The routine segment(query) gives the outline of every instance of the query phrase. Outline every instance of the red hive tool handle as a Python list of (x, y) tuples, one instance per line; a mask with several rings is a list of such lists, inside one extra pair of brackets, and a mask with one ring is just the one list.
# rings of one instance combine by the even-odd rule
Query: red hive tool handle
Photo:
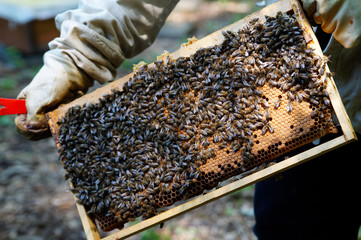
[(3, 115), (19, 114), (23, 114), (27, 113), (26, 105), (25, 104), (25, 100), (12, 99), (0, 98), (0, 116)]

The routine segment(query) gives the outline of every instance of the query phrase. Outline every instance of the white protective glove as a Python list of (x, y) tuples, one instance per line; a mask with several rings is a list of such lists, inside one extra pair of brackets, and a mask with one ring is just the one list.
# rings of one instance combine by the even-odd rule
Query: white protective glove
[(133, 57), (152, 44), (169, 14), (178, 2), (178, 0), (149, 0), (145, 1), (137, 0), (79, 0), (78, 8), (58, 15), (55, 20), (61, 36), (49, 43), (50, 50), (44, 56), (44, 65), (32, 81), (19, 95), (18, 99), (26, 99), (27, 115), (19, 115), (15, 120), (18, 130), (30, 139), (38, 139), (43, 137), (50, 136), (46, 119), (44, 115), (46, 111), (56, 108), (59, 104), (72, 100), (86, 91), (93, 84), (93, 80), (103, 83), (113, 80), (116, 74), (116, 68), (127, 58)]
[(346, 48), (351, 48), (356, 46), (360, 42), (361, 34), (361, 4), (360, 0), (303, 0), (303, 7), (310, 20), (313, 20), (316, 24), (320, 24), (323, 31), (327, 33), (332, 33), (335, 39), (340, 43)]
[(68, 102), (83, 94), (94, 83), (83, 72), (79, 71), (70, 58), (65, 55), (59, 50), (54, 50), (47, 52), (44, 56), (44, 64), (43, 66), (29, 85), (20, 92), (17, 99), (26, 99), (27, 114), (20, 114), (15, 120), (18, 131), (28, 137), (29, 139), (34, 140), (49, 136), (50, 134), (44, 113), (52, 109), (61, 103)]

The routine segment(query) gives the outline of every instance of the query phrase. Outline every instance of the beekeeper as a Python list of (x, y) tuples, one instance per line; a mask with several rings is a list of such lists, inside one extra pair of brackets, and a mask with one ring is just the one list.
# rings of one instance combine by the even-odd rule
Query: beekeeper
[[(55, 20), (60, 36), (49, 43), (50, 50), (45, 53), (43, 66), (28, 86), (20, 92), (18, 99), (26, 99), (27, 115), (19, 115), (15, 120), (18, 130), (30, 139), (38, 139), (51, 136), (44, 113), (85, 93), (95, 80), (101, 83), (112, 81), (116, 75), (116, 70), (125, 59), (133, 57), (152, 44), (169, 14), (179, 1), (150, 0), (146, 1), (132, 0), (79, 0), (79, 8), (59, 14)], [(341, 148), (337, 154), (327, 155), (326, 160), (317, 159), (285, 173), (283, 180), (277, 181), (269, 180), (258, 184), (256, 188), (255, 205), (256, 221), (255, 232), (260, 239), (355, 239), (357, 238), (334, 237), (343, 230), (340, 226), (347, 225), (345, 235), (356, 236), (360, 221), (360, 198), (358, 193), (360, 178), (353, 176), (355, 169), (360, 169), (360, 161), (352, 161), (353, 154), (358, 153), (360, 143), (355, 143), (345, 148)], [(361, 7), (360, 0), (303, 0), (303, 7), (311, 22), (319, 25), (324, 32), (332, 34), (324, 51), (326, 55), (331, 55), (330, 70), (335, 73), (334, 79), (355, 130), (361, 134), (361, 46), (360, 42), (361, 30)], [(354, 205), (358, 199), (358, 208)], [(340, 170), (347, 172), (345, 176)]]

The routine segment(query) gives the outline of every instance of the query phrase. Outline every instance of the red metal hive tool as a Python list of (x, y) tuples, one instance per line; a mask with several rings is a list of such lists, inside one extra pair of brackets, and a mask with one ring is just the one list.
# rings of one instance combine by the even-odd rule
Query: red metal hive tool
[(0, 116), (2, 115), (21, 114), (26, 114), (27, 112), (26, 106), (25, 104), (25, 100), (12, 99), (0, 98)]

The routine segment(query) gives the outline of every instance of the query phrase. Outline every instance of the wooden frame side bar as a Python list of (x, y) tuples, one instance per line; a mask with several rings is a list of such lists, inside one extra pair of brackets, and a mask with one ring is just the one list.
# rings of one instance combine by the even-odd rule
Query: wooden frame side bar
[[(350, 120), (348, 116), (345, 108), (343, 104), (342, 105), (342, 100), (339, 94), (335, 83), (332, 77), (327, 79), (327, 90), (329, 94), (332, 105), (337, 118), (341, 126), (346, 141), (350, 141), (357, 140), (357, 137), (355, 133)], [(301, 26), (304, 31), (305, 39), (309, 39), (310, 43), (309, 41), (308, 45), (315, 49), (314, 50), (319, 56), (323, 56), (323, 53), (316, 36), (312, 29), (312, 28), (302, 10), (302, 8), (298, 0), (289, 0), (289, 1), (296, 16), (300, 21)], [(330, 72), (329, 68), (326, 64), (326, 72)]]
[(98, 230), (96, 225), (93, 220), (89, 218), (85, 209), (83, 205), (76, 203), (77, 211), (78, 209), (79, 214), (84, 230), (86, 237), (89, 240), (99, 240), (101, 239), (100, 234)]

